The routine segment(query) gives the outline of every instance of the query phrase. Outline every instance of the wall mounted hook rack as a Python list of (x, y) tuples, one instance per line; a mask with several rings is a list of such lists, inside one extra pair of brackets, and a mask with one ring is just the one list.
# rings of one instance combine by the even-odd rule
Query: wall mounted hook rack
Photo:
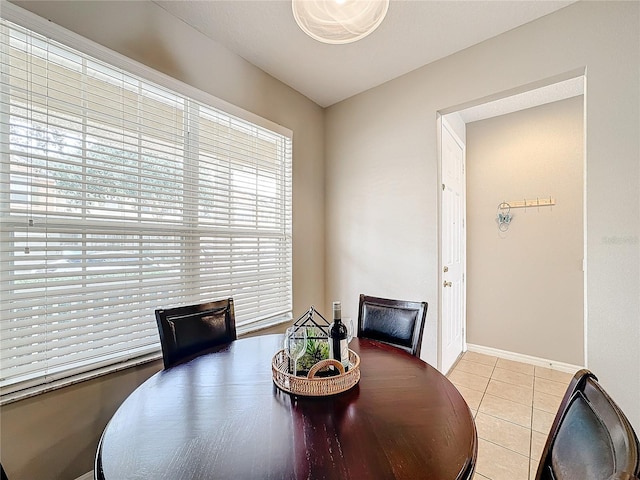
[(507, 202), (511, 208), (541, 207), (544, 206), (552, 206), (556, 204), (555, 198), (554, 200), (552, 196), (542, 198), (538, 197), (535, 199), (528, 199), (516, 200)]

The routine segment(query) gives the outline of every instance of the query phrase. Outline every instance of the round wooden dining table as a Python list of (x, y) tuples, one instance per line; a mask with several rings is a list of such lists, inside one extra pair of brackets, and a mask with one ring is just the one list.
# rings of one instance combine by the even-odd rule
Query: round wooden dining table
[(361, 377), (359, 383), (348, 391), (328, 397), (302, 397), (283, 392), (272, 381), (271, 360), (275, 352), (282, 348), (282, 335), (264, 335), (237, 340), (191, 361), (159, 372), (140, 385), (121, 405), (105, 428), (96, 456), (95, 478), (101, 480), (151, 479), (155, 480), (250, 479), (386, 479), (437, 480), (472, 479), (477, 453), (477, 435), (472, 415), (462, 396), (450, 381), (430, 365), (399, 349), (376, 341), (355, 337), (349, 345), (361, 358)]

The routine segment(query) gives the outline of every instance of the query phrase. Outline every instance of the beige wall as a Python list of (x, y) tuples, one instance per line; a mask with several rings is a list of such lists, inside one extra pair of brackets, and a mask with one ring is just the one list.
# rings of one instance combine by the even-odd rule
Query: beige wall
[(422, 354), (429, 363), (437, 363), (439, 273), (438, 256), (438, 212), (439, 188), (436, 131), (436, 112), (586, 67), (586, 101), (587, 349), (587, 363), (640, 430), (640, 210), (640, 70), (640, 2), (592, 2), (580, 1), (559, 11), (429, 65), (328, 108), (326, 116), (327, 258), (326, 297), (343, 300), (343, 315), (355, 317), (359, 292), (427, 300), (429, 304)]
[[(45, 2), (13, 2), (98, 43), (235, 105), (291, 129), (293, 133), (293, 269), (294, 315), (299, 316), (312, 305), (322, 305), (324, 301), (324, 114), (322, 109), (308, 99), (174, 18), (152, 2), (86, 2), (68, 1)], [(91, 469), (97, 442), (102, 430), (121, 402), (135, 387), (161, 367), (157, 362), (0, 407), (0, 458), (12, 480), (72, 480)]]
[(72, 480), (93, 469), (93, 462), (101, 433), (117, 408), (136, 387), (162, 368), (162, 361), (157, 361), (132, 368), (9, 404), (0, 407), (0, 450), (2, 463), (10, 480)]
[[(466, 132), (467, 190), (467, 342), (498, 349), (576, 365), (583, 365), (584, 310), (583, 259), (583, 192), (584, 176), (583, 95), (539, 107), (468, 124)], [(497, 228), (496, 215), (498, 204), (503, 201), (543, 198), (553, 196), (556, 205), (551, 207), (511, 209), (513, 219), (508, 231), (502, 232)]]

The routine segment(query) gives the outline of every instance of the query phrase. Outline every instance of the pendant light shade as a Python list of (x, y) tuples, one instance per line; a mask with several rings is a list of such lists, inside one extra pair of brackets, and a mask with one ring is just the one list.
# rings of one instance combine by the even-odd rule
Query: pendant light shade
[(311, 37), (323, 43), (336, 44), (342, 44), (354, 42), (365, 37), (375, 30), (382, 22), (388, 10), (389, 0), (292, 0), (292, 7), (294, 18), (301, 29)]

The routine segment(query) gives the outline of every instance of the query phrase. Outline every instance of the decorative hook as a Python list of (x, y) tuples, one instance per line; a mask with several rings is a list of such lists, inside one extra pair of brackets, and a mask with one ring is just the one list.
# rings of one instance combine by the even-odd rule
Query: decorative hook
[(498, 205), (497, 216), (498, 227), (500, 231), (504, 232), (508, 230), (511, 221), (513, 217), (510, 213), (511, 205), (506, 202), (502, 202)]

